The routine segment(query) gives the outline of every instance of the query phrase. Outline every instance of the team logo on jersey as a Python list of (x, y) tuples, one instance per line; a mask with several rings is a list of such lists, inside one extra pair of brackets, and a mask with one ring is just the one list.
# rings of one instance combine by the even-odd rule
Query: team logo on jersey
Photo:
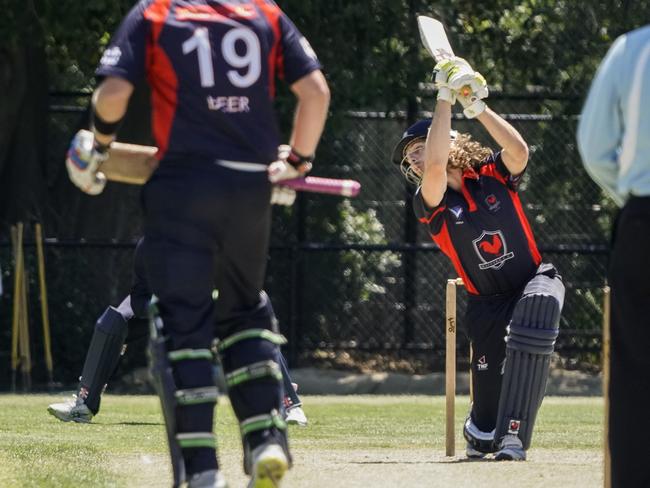
[(462, 217), (463, 213), (463, 209), (462, 206), (457, 206), (449, 208), (450, 211), (454, 216), (456, 220), (456, 224), (462, 224), (463, 222)]
[(521, 425), (521, 420), (511, 419), (509, 423), (508, 430), (508, 434), (511, 434), (518, 435)]
[(485, 202), (488, 207), (489, 210), (495, 212), (499, 210), (500, 208), (500, 202), (494, 194), (490, 194), (485, 198)]
[(484, 270), (491, 268), (497, 270), (501, 268), (506, 261), (514, 257), (514, 253), (507, 250), (507, 244), (502, 232), (498, 230), (496, 231), (483, 231), (480, 237), (472, 241), (475, 250), (479, 258), (482, 262), (479, 265), (479, 269)]
[(301, 37), (299, 41), (299, 42), (305, 53), (308, 56), (314, 60), (318, 59), (316, 54), (309, 42), (305, 37)]
[(478, 359), (477, 364), (477, 370), (480, 371), (484, 371), (488, 370), (488, 363), (485, 355), (482, 356), (482, 357)]
[(115, 46), (105, 50), (100, 60), (100, 64), (104, 66), (113, 66), (118, 63), (122, 53), (120, 47)]

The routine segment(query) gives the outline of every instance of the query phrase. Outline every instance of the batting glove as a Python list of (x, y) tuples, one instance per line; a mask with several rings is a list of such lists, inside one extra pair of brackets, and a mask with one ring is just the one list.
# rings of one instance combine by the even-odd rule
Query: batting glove
[(291, 206), (295, 202), (296, 196), (296, 191), (288, 187), (281, 184), (276, 184), (272, 186), (271, 200), (271, 204), (287, 206)]
[(106, 184), (106, 178), (104, 174), (98, 171), (99, 165), (108, 158), (107, 148), (100, 147), (96, 144), (94, 135), (91, 131), (85, 130), (81, 130), (73, 137), (68, 150), (66, 160), (66, 167), (70, 178), (73, 183), (84, 192), (90, 195), (97, 195), (102, 192)]
[(475, 76), (475, 71), (465, 59), (458, 57), (454, 57), (446, 61), (445, 68), (448, 74), (448, 86), (454, 91), (459, 92), (465, 85), (470, 85)]
[(289, 145), (280, 145), (278, 148), (278, 160), (270, 164), (268, 170), (268, 174), (269, 180), (273, 183), (288, 179), (293, 179), (301, 177), (311, 170), (313, 157), (305, 157), (298, 155)]
[(457, 95), (457, 99), (463, 107), (463, 112), (466, 117), (470, 119), (478, 116), (486, 109), (486, 105), (483, 100), (488, 96), (488, 90), (485, 78), (479, 73), (475, 71), (475, 76), (468, 85), (465, 85)]
[(448, 69), (451, 65), (451, 60), (444, 60), (436, 64), (434, 68), (434, 84), (437, 91), (437, 100), (441, 100), (449, 102), (452, 106), (456, 101), (456, 93), (452, 90), (450, 88), (448, 84), (448, 78), (449, 74)]

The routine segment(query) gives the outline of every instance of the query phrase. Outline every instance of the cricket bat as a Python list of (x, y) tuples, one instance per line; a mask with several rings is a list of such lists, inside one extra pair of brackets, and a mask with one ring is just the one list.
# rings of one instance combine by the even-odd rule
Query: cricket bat
[[(424, 46), (434, 59), (438, 62), (454, 57), (454, 53), (447, 36), (443, 25), (441, 22), (433, 18), (425, 16), (418, 16), (417, 21), (421, 39)], [(467, 96), (472, 90), (468, 87), (464, 87), (460, 90), (462, 95)]]
[[(157, 147), (113, 142), (110, 147), (108, 159), (103, 162), (99, 169), (109, 181), (138, 185), (144, 185), (158, 165), (158, 161), (155, 156), (158, 151)], [(283, 181), (279, 184), (301, 191), (349, 197), (356, 197), (360, 191), (361, 186), (358, 181), (349, 179), (340, 179), (309, 176)]]
[(424, 46), (431, 55), (437, 62), (454, 57), (454, 53), (452, 49), (445, 31), (443, 24), (439, 21), (433, 18), (425, 16), (418, 16), (417, 21), (421, 39)]

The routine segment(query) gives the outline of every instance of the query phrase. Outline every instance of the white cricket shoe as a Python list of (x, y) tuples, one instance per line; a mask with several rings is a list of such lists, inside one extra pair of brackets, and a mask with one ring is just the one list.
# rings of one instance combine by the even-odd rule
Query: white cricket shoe
[(223, 475), (219, 470), (208, 470), (192, 475), (188, 482), (188, 488), (227, 488), (227, 484)]
[(286, 410), (285, 419), (286, 422), (291, 425), (297, 425), (303, 427), (307, 426), (308, 422), (307, 418), (301, 406), (297, 405)]
[(516, 435), (508, 434), (503, 437), (495, 454), (495, 459), (499, 460), (522, 461), (526, 461), (526, 452), (523, 448), (521, 440)]
[(275, 488), (280, 487), (281, 481), (289, 467), (289, 462), (286, 454), (283, 448), (277, 443), (270, 441), (259, 446), (252, 451), (251, 456), (253, 462), (251, 479), (247, 488)]
[(74, 421), (80, 423), (90, 423), (93, 416), (93, 414), (86, 405), (83, 399), (74, 394), (72, 399), (66, 402), (50, 404), (48, 407), (48, 412), (60, 420), (66, 422)]

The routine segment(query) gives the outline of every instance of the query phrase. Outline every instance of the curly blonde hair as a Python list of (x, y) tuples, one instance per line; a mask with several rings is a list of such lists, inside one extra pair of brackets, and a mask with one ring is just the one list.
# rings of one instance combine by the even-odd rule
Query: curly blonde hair
[(452, 168), (459, 168), (463, 170), (470, 168), (477, 169), (479, 163), (492, 154), (492, 150), (482, 145), (478, 142), (473, 140), (469, 134), (465, 133), (459, 133), (451, 145), (449, 155), (448, 166)]

